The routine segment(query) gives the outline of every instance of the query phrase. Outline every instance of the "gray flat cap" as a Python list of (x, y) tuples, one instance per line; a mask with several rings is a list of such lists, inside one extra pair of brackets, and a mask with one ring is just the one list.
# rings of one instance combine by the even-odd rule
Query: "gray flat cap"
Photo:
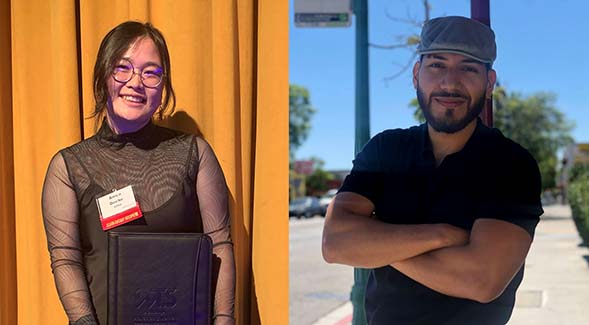
[(449, 16), (429, 20), (425, 23), (421, 33), (421, 40), (418, 49), (418, 55), (445, 52), (455, 53), (463, 55), (484, 63), (492, 64), (496, 58), (496, 53), (495, 34), (488, 26), (472, 19), (459, 16)]

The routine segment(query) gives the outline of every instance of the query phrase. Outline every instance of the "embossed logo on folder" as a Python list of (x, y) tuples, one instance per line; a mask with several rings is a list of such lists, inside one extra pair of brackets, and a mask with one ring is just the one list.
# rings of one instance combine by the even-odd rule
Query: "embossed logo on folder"
[(148, 288), (144, 289), (140, 288), (135, 291), (135, 301), (136, 313), (133, 320), (135, 324), (149, 323), (166, 324), (176, 324), (175, 310), (177, 299), (176, 294), (178, 289), (174, 288)]

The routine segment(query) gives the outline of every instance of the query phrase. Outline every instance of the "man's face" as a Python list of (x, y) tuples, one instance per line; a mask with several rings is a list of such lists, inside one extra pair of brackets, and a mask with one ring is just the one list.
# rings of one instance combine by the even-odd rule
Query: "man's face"
[(417, 96), (420, 106), (429, 125), (438, 132), (453, 133), (460, 131), (476, 119), (484, 107), (485, 99), (491, 96), (496, 79), (496, 74), (494, 70), (487, 70), (486, 66), (482, 63), (462, 55), (450, 53), (437, 53), (424, 55), (421, 61), (415, 64), (413, 71), (413, 82), (417, 92)]

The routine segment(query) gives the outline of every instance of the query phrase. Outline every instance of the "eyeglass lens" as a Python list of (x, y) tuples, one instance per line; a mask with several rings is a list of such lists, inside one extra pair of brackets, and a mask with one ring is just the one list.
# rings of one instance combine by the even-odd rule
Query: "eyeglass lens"
[(134, 74), (139, 74), (142, 82), (145, 87), (156, 87), (160, 84), (162, 80), (163, 72), (162, 68), (156, 65), (148, 65), (143, 68), (139, 73), (136, 73), (134, 68), (131, 62), (123, 58), (115, 67), (113, 72), (113, 76), (116, 81), (124, 83), (132, 79)]

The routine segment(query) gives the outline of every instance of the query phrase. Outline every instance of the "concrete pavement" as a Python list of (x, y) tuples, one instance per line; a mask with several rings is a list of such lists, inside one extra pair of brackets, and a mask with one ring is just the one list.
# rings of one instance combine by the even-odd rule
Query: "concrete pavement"
[(589, 309), (586, 305), (589, 301), (589, 267), (588, 263), (589, 251), (586, 246), (581, 246), (582, 241), (579, 236), (571, 216), (571, 211), (569, 205), (551, 205), (544, 207), (545, 212), (536, 230), (536, 235), (526, 262), (526, 272), (516, 300), (516, 307), (509, 323), (514, 325), (535, 324), (555, 324), (564, 325), (589, 324)]
[[(526, 325), (530, 324), (541, 325), (566, 325), (589, 324), (589, 249), (583, 245), (571, 217), (571, 211), (569, 205), (550, 205), (544, 207), (545, 212), (536, 230), (535, 238), (527, 258), (525, 275), (516, 297), (516, 305), (508, 325)], [(344, 325), (351, 324), (352, 307), (350, 302), (344, 304), (315, 322), (316, 325)]]
[(321, 252), (321, 240), (324, 218), (318, 216), (310, 219), (295, 220), (291, 219), (289, 223), (289, 310), (289, 324), (296, 325), (309, 325), (330, 311), (349, 300), (350, 290), (353, 283), (353, 268), (338, 264), (329, 264), (324, 261)]

